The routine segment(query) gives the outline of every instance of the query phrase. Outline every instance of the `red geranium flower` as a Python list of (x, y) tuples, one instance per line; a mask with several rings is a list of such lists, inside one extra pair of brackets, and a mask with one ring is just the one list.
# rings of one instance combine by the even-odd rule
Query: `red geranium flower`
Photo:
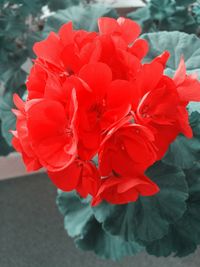
[[(65, 191), (76, 190), (83, 198), (90, 194), (93, 198), (93, 206), (105, 200), (113, 204), (122, 204), (137, 200), (139, 195), (150, 196), (157, 193), (159, 189), (157, 185), (144, 175), (147, 168), (163, 157), (172, 141), (181, 133), (190, 138), (193, 134), (189, 124), (187, 108), (189, 101), (200, 101), (200, 84), (194, 75), (187, 76), (183, 58), (174, 78), (167, 77), (164, 73), (165, 66), (170, 54), (166, 51), (149, 63), (142, 64), (141, 61), (148, 51), (148, 44), (145, 40), (137, 39), (141, 31), (139, 25), (128, 19), (122, 18), (116, 19), (100, 18), (98, 23), (99, 27), (99, 33), (80, 30), (74, 30), (71, 23), (64, 24), (58, 33), (50, 33), (47, 39), (34, 45), (34, 51), (37, 56), (27, 82), (28, 96), (25, 102), (14, 96), (14, 101), (17, 108), (14, 112), (17, 118), (16, 129), (13, 133), (13, 146), (21, 153), (28, 170), (35, 170), (41, 167), (45, 167), (53, 183), (59, 188)], [(95, 158), (96, 165), (92, 162)]]

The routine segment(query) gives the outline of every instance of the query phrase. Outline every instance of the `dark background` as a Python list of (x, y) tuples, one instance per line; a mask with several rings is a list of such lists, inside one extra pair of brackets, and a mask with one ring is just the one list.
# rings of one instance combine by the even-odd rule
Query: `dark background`
[(55, 204), (56, 190), (45, 174), (38, 174), (25, 177), (2, 181), (0, 183), (0, 267), (92, 267), (169, 267), (196, 267), (200, 266), (200, 250), (194, 254), (182, 259), (170, 257), (166, 259), (164, 258), (156, 258), (143, 253), (133, 257), (126, 258), (122, 261), (117, 263), (109, 261), (99, 260), (93, 253), (87, 252), (83, 252), (75, 248), (73, 241), (67, 235), (63, 228), (63, 218), (59, 213)]

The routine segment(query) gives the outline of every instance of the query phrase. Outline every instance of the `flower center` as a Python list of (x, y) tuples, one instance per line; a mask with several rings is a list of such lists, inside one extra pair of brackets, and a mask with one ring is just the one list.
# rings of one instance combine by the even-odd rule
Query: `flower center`
[(68, 76), (74, 75), (75, 74), (73, 70), (69, 67), (67, 67), (66, 72), (67, 70)]
[(106, 103), (105, 105), (105, 100), (101, 101), (103, 102), (98, 102), (94, 104), (90, 107), (90, 112), (94, 112), (96, 113), (96, 117), (98, 121), (102, 116), (103, 112), (104, 114)]

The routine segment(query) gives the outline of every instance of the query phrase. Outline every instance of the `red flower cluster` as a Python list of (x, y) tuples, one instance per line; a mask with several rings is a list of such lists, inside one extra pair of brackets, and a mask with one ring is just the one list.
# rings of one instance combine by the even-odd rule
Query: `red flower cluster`
[(144, 174), (147, 168), (163, 157), (170, 144), (180, 132), (190, 138), (193, 134), (188, 121), (188, 114), (186, 108), (189, 101), (200, 101), (200, 84), (194, 75), (187, 76), (183, 58), (173, 79), (164, 75), (164, 68), (169, 56), (169, 52), (165, 52), (146, 65), (140, 62), (148, 51), (148, 43), (142, 39), (137, 39), (140, 33), (140, 27), (133, 21), (123, 18), (116, 19), (100, 18), (98, 22), (99, 28), (99, 33), (73, 30), (72, 23), (68, 23), (62, 26), (58, 34), (51, 32), (47, 39), (34, 45), (34, 51), (37, 56), (27, 82), (28, 96), (24, 103), (16, 94), (13, 99), (17, 109), (13, 111), (17, 115), (16, 131), (13, 131), (13, 145), (17, 151), (21, 152), (28, 170), (33, 171), (45, 166), (50, 178), (57, 187), (65, 191), (76, 190), (83, 198), (90, 194), (93, 198), (92, 204), (96, 205), (104, 200), (114, 204), (121, 204), (136, 200), (140, 196), (150, 196), (156, 194), (159, 190), (158, 186)]

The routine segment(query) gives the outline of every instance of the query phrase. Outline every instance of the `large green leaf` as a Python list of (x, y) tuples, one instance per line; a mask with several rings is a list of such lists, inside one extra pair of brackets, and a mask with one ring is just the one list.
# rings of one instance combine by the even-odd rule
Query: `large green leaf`
[(90, 221), (93, 214), (91, 209), (87, 202), (87, 200), (85, 201), (86, 205), (82, 204), (79, 198), (74, 191), (69, 193), (60, 191), (58, 191), (57, 202), (60, 211), (64, 216), (64, 225), (70, 237), (76, 237), (81, 235), (84, 233), (84, 229), (89, 221)]
[(141, 37), (145, 39), (149, 42), (150, 48), (149, 53), (145, 59), (145, 61), (150, 61), (154, 58), (160, 54), (165, 50), (167, 50), (171, 53), (171, 57), (167, 63), (167, 68), (166, 73), (171, 76), (174, 74), (179, 64), (181, 56), (183, 55), (186, 63), (187, 73), (197, 73), (200, 79), (200, 40), (197, 36), (188, 34), (181, 32), (160, 32), (158, 33), (153, 33), (145, 34)]
[(175, 224), (170, 226), (168, 234), (161, 239), (148, 244), (146, 248), (148, 253), (158, 256), (168, 256), (172, 253), (175, 253), (175, 255), (180, 257), (185, 256), (193, 252), (196, 248), (199, 243), (200, 245), (200, 216), (199, 218), (200, 210), (200, 163), (196, 163), (191, 169), (185, 171), (186, 177), (189, 187), (189, 198), (187, 202), (187, 209), (182, 218), (175, 223)]
[(168, 257), (170, 254), (175, 253), (175, 256), (182, 257), (186, 256), (192, 253), (196, 250), (197, 246), (192, 240), (191, 238), (185, 235), (183, 231), (179, 228), (172, 225), (169, 229), (168, 235), (164, 236), (161, 240), (155, 241), (150, 244), (146, 246), (146, 251), (150, 254), (159, 257), (161, 256)]
[(87, 232), (85, 232), (83, 236), (76, 239), (75, 240), (76, 245), (80, 248), (84, 250), (94, 250), (95, 253), (102, 258), (107, 259), (119, 260), (123, 257), (129, 255), (133, 255), (139, 252), (144, 248), (135, 242), (127, 242), (117, 236), (113, 236), (103, 230), (102, 225), (96, 220), (94, 216), (93, 215), (93, 220), (87, 226)]
[(132, 255), (137, 253), (143, 249), (140, 245), (135, 242), (127, 242), (123, 240), (119, 237), (112, 236), (104, 231), (101, 224), (94, 217), (92, 209), (89, 203), (91, 198), (85, 199), (87, 200), (82, 199), (73, 192), (68, 193), (58, 190), (57, 204), (60, 211), (64, 216), (64, 225), (66, 230), (71, 237), (75, 238), (75, 244), (80, 248), (84, 250), (93, 250), (96, 254), (102, 258), (118, 260), (127, 255)]
[(105, 230), (113, 235), (120, 235), (125, 241), (132, 241), (136, 240), (141, 242), (142, 244), (148, 242), (161, 238), (168, 232), (169, 225), (181, 218), (186, 208), (186, 204), (185, 202), (188, 197), (188, 190), (184, 174), (179, 168), (169, 166), (161, 162), (158, 162), (148, 170), (147, 174), (152, 180), (158, 184), (160, 188), (160, 192), (152, 197), (141, 197), (137, 202), (124, 205), (110, 205), (105, 202), (94, 208), (94, 213), (98, 221), (102, 223)]
[(57, 32), (61, 25), (70, 21), (72, 21), (75, 28), (78, 29), (84, 29), (90, 31), (96, 31), (97, 29), (97, 19), (100, 17), (105, 17), (103, 16), (112, 17), (117, 17), (117, 14), (115, 10), (105, 5), (92, 4), (94, 5), (88, 5), (84, 6), (84, 5), (73, 6), (69, 8), (62, 10), (60, 10), (53, 15), (48, 18), (46, 25), (45, 23), (44, 35), (46, 35), (51, 31), (55, 31)]
[(199, 138), (193, 137), (192, 139), (188, 139), (184, 136), (180, 135), (176, 139), (170, 146), (168, 150), (168, 151), (163, 159), (164, 162), (169, 164), (172, 165), (178, 166), (185, 169), (192, 167), (195, 162), (199, 161), (200, 157), (200, 142)]

